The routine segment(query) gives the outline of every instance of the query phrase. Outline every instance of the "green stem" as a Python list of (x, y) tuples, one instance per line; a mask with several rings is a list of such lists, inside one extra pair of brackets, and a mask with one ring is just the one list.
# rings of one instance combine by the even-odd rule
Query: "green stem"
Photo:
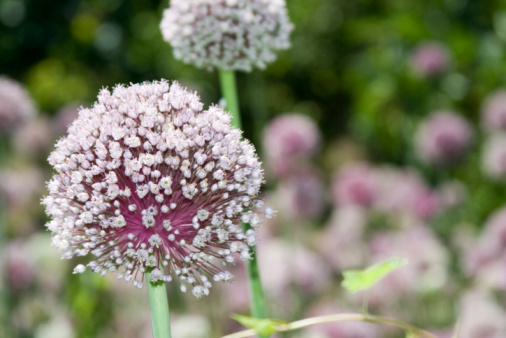
[(151, 269), (145, 272), (148, 291), (150, 308), (152, 320), (153, 338), (171, 338), (171, 333), (169, 313), (169, 306), (165, 283), (161, 282), (152, 283), (150, 279), (151, 273)]
[[(252, 258), (247, 263), (247, 267), (249, 283), (249, 287), (251, 300), (250, 305), (251, 311), (251, 315), (256, 318), (266, 318), (267, 316), (265, 302), (256, 256), (256, 252), (253, 250)], [(235, 77), (235, 73), (232, 71), (219, 70), (220, 81), (223, 94), (226, 101), (226, 108), (231, 112), (232, 118), (232, 125), (237, 128), (241, 129), (241, 122), (238, 102), (238, 98)], [(248, 230), (250, 226), (243, 224), (244, 231)]]
[(231, 112), (232, 116), (232, 126), (241, 129), (242, 125), (240, 116), (238, 99), (236, 83), (235, 77), (235, 73), (232, 71), (219, 70), (220, 80), (222, 92), (226, 102), (226, 106), (227, 110)]
[[(280, 324), (277, 328), (276, 332), (283, 332), (295, 330), (319, 324), (334, 322), (355, 321), (369, 322), (371, 323), (391, 325), (412, 333), (421, 338), (438, 338), (434, 334), (409, 324), (393, 318), (372, 315), (356, 314), (351, 313), (349, 314), (340, 314), (308, 318), (293, 322), (284, 324)], [(256, 331), (252, 329), (238, 332), (221, 337), (223, 338), (242, 338), (254, 336)]]

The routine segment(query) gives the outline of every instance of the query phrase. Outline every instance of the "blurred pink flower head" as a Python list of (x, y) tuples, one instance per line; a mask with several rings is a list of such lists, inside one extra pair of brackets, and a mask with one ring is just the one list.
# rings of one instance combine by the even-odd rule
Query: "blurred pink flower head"
[(279, 298), (286, 296), (291, 286), (297, 286), (307, 293), (319, 292), (329, 281), (330, 275), (330, 269), (318, 255), (310, 250), (300, 245), (295, 245), (282, 240), (265, 240), (259, 242), (258, 259), (264, 286), (267, 292)]
[(21, 84), (4, 76), (0, 76), (0, 131), (4, 132), (11, 132), (13, 128), (17, 127), (20, 123), (25, 121), (35, 115), (35, 109), (33, 101), (29, 94)]
[(463, 262), (464, 268), (470, 276), (474, 277), (478, 285), (496, 289), (506, 290), (506, 207), (502, 207), (491, 215), (487, 221), (479, 238), (473, 244), (468, 246), (464, 249)]
[(35, 273), (35, 262), (26, 249), (26, 244), (19, 241), (11, 241), (6, 248), (7, 254), (7, 275), (11, 288), (18, 290), (26, 289), (33, 281)]
[(406, 169), (402, 169), (387, 167), (383, 167), (376, 170), (376, 187), (378, 196), (373, 208), (384, 213), (400, 216), (406, 215), (413, 216), (418, 219), (427, 220), (435, 216), (440, 210), (440, 203), (437, 193), (432, 191), (425, 183), (417, 173)]
[(11, 209), (26, 203), (33, 202), (33, 199), (38, 197), (44, 186), (44, 175), (40, 168), (36, 167), (30, 167), (15, 168), (5, 168), (0, 171), (0, 191), (6, 198), (7, 204)]
[(398, 233), (388, 232), (375, 234), (370, 244), (370, 251), (371, 263), (381, 262), (392, 257), (399, 257), (408, 259), (408, 264), (387, 276), (370, 290), (370, 296), (371, 304), (385, 304), (399, 298), (420, 292), (439, 289), (446, 283), (447, 277), (448, 253), (444, 247), (429, 228), (421, 223)]
[(346, 206), (335, 209), (329, 223), (321, 234), (319, 250), (328, 263), (337, 271), (341, 271), (346, 269), (362, 267), (365, 262), (366, 250), (366, 246), (364, 238), (365, 229), (368, 224), (367, 212), (362, 208), (353, 206)]
[[(263, 180), (263, 172), (253, 146), (246, 140), (241, 140), (241, 131), (230, 126), (231, 116), (216, 105), (204, 111), (198, 96), (173, 83), (158, 82), (117, 86), (112, 93), (106, 89), (101, 90), (96, 103), (89, 109), (81, 109), (78, 118), (69, 128), (68, 135), (57, 142), (56, 149), (48, 158), (56, 173), (48, 183), (49, 195), (43, 199), (47, 214), (53, 219), (46, 225), (53, 234), (53, 244), (61, 250), (64, 258), (92, 255), (94, 259), (84, 266), (80, 264), (75, 268), (74, 273), (83, 273), (87, 268), (97, 273), (117, 272), (119, 276), (141, 288), (146, 269), (152, 269), (151, 282), (170, 281), (174, 276), (180, 280), (183, 293), (189, 286), (196, 297), (207, 295), (212, 281), (229, 281), (234, 277), (215, 262), (220, 259), (224, 266), (232, 265), (238, 257), (243, 260), (250, 259), (250, 248), (256, 244), (256, 229), (262, 222), (260, 212), (251, 210), (264, 204), (256, 198)], [(253, 229), (243, 232), (240, 221), (250, 224)], [(265, 217), (272, 217), (273, 209), (265, 208)]]
[(335, 205), (355, 205), (365, 207), (369, 207), (374, 203), (377, 196), (376, 185), (376, 174), (374, 169), (365, 163), (354, 163), (346, 166), (340, 170), (334, 178), (332, 185), (332, 194)]
[(254, 68), (265, 68), (267, 64), (275, 60), (277, 50), (287, 49), (290, 45), (289, 37), (293, 27), (288, 18), (285, 1), (281, 0), (171, 0), (169, 8), (164, 11), (160, 26), (163, 38), (172, 45), (175, 58), (199, 67), (233, 70), (250, 71)]
[(467, 197), (467, 188), (465, 184), (457, 180), (453, 180), (444, 183), (438, 188), (437, 193), (438, 199), (440, 203), (441, 208), (445, 209), (449, 208), (453, 208), (459, 206), (464, 203)]
[(439, 111), (433, 113), (421, 123), (417, 131), (415, 142), (416, 150), (420, 158), (428, 164), (439, 165), (445, 165), (454, 164), (464, 159), (468, 152), (473, 140), (473, 131), (471, 126), (466, 119), (457, 113), (449, 111)]
[(415, 49), (411, 57), (411, 64), (414, 70), (420, 75), (424, 77), (432, 77), (437, 76), (446, 71), (449, 65), (450, 57), (447, 48), (442, 43), (430, 41), (432, 42), (424, 42), (419, 44)]
[(503, 90), (498, 90), (490, 94), (485, 100), (482, 109), (481, 114), (482, 124), (483, 128), (487, 131), (498, 131), (506, 129), (506, 89), (501, 89)]
[(36, 117), (27, 122), (22, 125), (15, 131), (13, 143), (16, 150), (22, 153), (34, 156), (45, 152), (45, 151), (51, 143), (53, 136), (51, 126), (48, 120), (43, 117)]
[(482, 157), (482, 170), (489, 178), (497, 180), (506, 179), (506, 133), (500, 133), (496, 134), (492, 134), (486, 141), (484, 145)]
[(58, 135), (62, 135), (66, 133), (68, 128), (74, 120), (78, 118), (78, 114), (81, 104), (77, 103), (73, 103), (67, 105), (63, 107), (56, 113), (56, 117), (53, 123), (54, 132)]
[(493, 297), (482, 290), (475, 289), (468, 292), (461, 299), (459, 310), (460, 325), (459, 330), (459, 337), (464, 338), (501, 338), (506, 337), (506, 323), (504, 320), (506, 313), (502, 307), (494, 301)]
[(324, 210), (326, 201), (325, 198), (325, 190), (323, 182), (319, 174), (315, 171), (307, 170), (295, 174), (279, 182), (275, 195), (276, 208), (281, 217), (286, 217), (294, 220), (318, 218)]
[(267, 165), (274, 175), (280, 176), (287, 175), (296, 171), (298, 166), (307, 162), (316, 154), (319, 148), (321, 140), (320, 132), (315, 122), (307, 116), (299, 114), (284, 114), (276, 118), (265, 128), (263, 138), (263, 147)]

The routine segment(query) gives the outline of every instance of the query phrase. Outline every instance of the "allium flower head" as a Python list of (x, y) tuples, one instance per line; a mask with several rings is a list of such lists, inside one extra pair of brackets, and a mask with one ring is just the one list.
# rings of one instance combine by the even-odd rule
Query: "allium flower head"
[(483, 153), (482, 158), (482, 170), (489, 178), (494, 179), (501, 180), (506, 178), (506, 133), (497, 133), (491, 135), (486, 141), (484, 145)]
[(303, 164), (309, 160), (319, 149), (321, 138), (320, 132), (315, 122), (307, 116), (299, 114), (283, 114), (276, 118), (265, 128), (263, 138), (263, 146), (267, 164), (272, 172), (279, 176), (288, 174), (294, 171), (298, 164)]
[(412, 66), (418, 74), (424, 77), (433, 77), (441, 74), (448, 68), (449, 60), (449, 54), (447, 48), (439, 42), (424, 42), (417, 46), (412, 55), (411, 60)]
[(332, 193), (334, 202), (336, 206), (345, 205), (355, 205), (365, 207), (371, 206), (377, 197), (376, 180), (376, 175), (375, 170), (365, 163), (352, 163), (340, 170), (334, 178), (332, 185)]
[(0, 131), (7, 132), (20, 123), (34, 115), (35, 111), (34, 104), (31, 98), (25, 89), (19, 83), (4, 76), (0, 76)]
[[(101, 274), (118, 271), (118, 276), (141, 288), (144, 271), (152, 268), (151, 281), (168, 281), (178, 276), (183, 293), (190, 284), (196, 297), (207, 295), (211, 284), (209, 277), (215, 281), (229, 281), (233, 276), (221, 266), (233, 264), (237, 256), (244, 260), (250, 259), (250, 248), (256, 244), (255, 230), (242, 231), (240, 221), (248, 223), (255, 229), (262, 221), (258, 214), (250, 209), (263, 203), (255, 198), (263, 181), (263, 173), (254, 148), (247, 140), (241, 140), (241, 131), (230, 126), (231, 116), (218, 107), (213, 106), (204, 111), (198, 96), (182, 88), (176, 83), (170, 85), (163, 81), (132, 85), (128, 87), (117, 86), (112, 93), (103, 88), (93, 108), (80, 110), (78, 119), (69, 127), (68, 135), (57, 142), (56, 149), (49, 157), (49, 162), (57, 172), (48, 184), (49, 195), (42, 201), (52, 219), (46, 226), (53, 232), (53, 243), (62, 250), (64, 258), (91, 255), (96, 257), (85, 266), (79, 264), (74, 271), (79, 274), (88, 268)], [(273, 214), (267, 207), (266, 218)]]
[(481, 111), (482, 125), (486, 131), (497, 131), (506, 129), (506, 90), (504, 89), (495, 92), (488, 96), (483, 105), (482, 112)]
[(421, 159), (430, 164), (443, 165), (453, 164), (463, 159), (467, 153), (473, 140), (473, 131), (467, 120), (458, 114), (450, 111), (440, 111), (432, 114), (420, 125), (416, 135), (416, 149)]
[(265, 68), (266, 64), (276, 60), (275, 51), (289, 48), (289, 36), (293, 28), (289, 20), (284, 0), (172, 0), (169, 8), (164, 11), (160, 27), (164, 40), (172, 45), (175, 58), (199, 67), (216, 68), (227, 70), (251, 71), (254, 67)]

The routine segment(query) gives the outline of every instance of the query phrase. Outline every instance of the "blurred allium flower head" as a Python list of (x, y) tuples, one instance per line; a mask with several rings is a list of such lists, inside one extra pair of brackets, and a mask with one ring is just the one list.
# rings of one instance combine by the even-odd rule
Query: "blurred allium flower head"
[(489, 178), (494, 179), (506, 179), (506, 133), (499, 133), (495, 134), (492, 134), (487, 140), (484, 145), (482, 157), (482, 170)]
[(500, 338), (506, 336), (506, 325), (504, 318), (506, 314), (499, 304), (495, 302), (493, 297), (483, 290), (476, 289), (468, 292), (462, 297), (459, 308), (459, 316), (460, 320), (459, 337), (466, 338)]
[(175, 58), (199, 67), (216, 68), (227, 70), (251, 71), (254, 67), (265, 68), (266, 64), (275, 60), (277, 50), (287, 49), (290, 45), (289, 36), (293, 28), (289, 20), (284, 0), (172, 0), (169, 8), (164, 11), (160, 26), (164, 40), (172, 45)]
[(490, 288), (506, 290), (506, 276), (505, 272), (506, 264), (506, 207), (502, 207), (491, 215), (487, 221), (480, 236), (475, 242), (465, 247), (462, 262), (467, 273), (475, 279), (476, 284)]
[(330, 276), (330, 269), (318, 255), (312, 251), (301, 245), (296, 245), (282, 240), (272, 239), (259, 242), (261, 248), (258, 252), (258, 260), (266, 291), (278, 299), (284, 298), (289, 290), (291, 285), (295, 285), (301, 288), (304, 292), (309, 293), (316, 292), (323, 289), (328, 283)]
[(72, 103), (62, 107), (56, 114), (56, 117), (53, 123), (53, 127), (54, 131), (57, 135), (61, 135), (65, 134), (68, 128), (71, 124), (78, 116), (79, 108), (82, 105), (79, 103)]
[[(48, 148), (52, 141), (52, 129), (50, 123), (46, 118), (40, 117), (36, 117), (25, 123), (18, 128), (16, 130), (14, 134), (14, 146), (17, 151), (30, 155), (37, 155)], [(45, 153), (46, 157), (47, 153)]]
[(438, 198), (442, 208), (453, 208), (461, 205), (466, 199), (468, 194), (466, 185), (461, 182), (457, 180), (453, 180), (444, 183), (439, 187), (437, 192)]
[(25, 166), (27, 167), (15, 168), (5, 168), (0, 171), (0, 193), (5, 196), (8, 207), (11, 208), (27, 203), (32, 202), (35, 197), (37, 199), (44, 187), (44, 175), (41, 169), (37, 167), (33, 167)]
[(497, 131), (506, 129), (506, 90), (502, 89), (494, 92), (487, 97), (482, 107), (481, 116), (483, 128), (487, 131)]
[[(198, 96), (173, 83), (158, 82), (117, 86), (112, 93), (103, 88), (93, 108), (80, 110), (78, 119), (70, 126), (67, 136), (57, 142), (56, 149), (49, 157), (49, 162), (57, 172), (48, 184), (49, 195), (42, 200), (47, 212), (53, 219), (46, 225), (53, 233), (53, 244), (61, 249), (64, 258), (91, 255), (96, 257), (85, 266), (79, 264), (73, 272), (82, 274), (87, 268), (102, 275), (117, 271), (119, 276), (141, 288), (145, 269), (152, 269), (151, 282), (168, 281), (178, 276), (183, 293), (190, 284), (196, 297), (208, 294), (211, 281), (229, 281), (234, 277), (220, 266), (233, 264), (238, 256), (244, 261), (250, 258), (250, 248), (256, 244), (255, 230), (262, 222), (259, 213), (251, 210), (264, 204), (256, 198), (263, 180), (263, 172), (253, 146), (246, 140), (241, 140), (241, 131), (230, 126), (231, 116), (218, 107), (213, 106), (204, 111)], [(243, 232), (240, 221), (250, 224), (253, 229)], [(270, 208), (265, 208), (265, 216), (270, 217), (273, 213)]]
[(424, 77), (433, 77), (441, 74), (448, 68), (450, 57), (447, 49), (442, 43), (430, 41), (432, 42), (423, 42), (416, 47), (411, 57), (411, 63), (414, 70), (420, 75)]
[(279, 182), (278, 188), (275, 194), (274, 202), (277, 202), (276, 208), (280, 214), (294, 220), (317, 218), (321, 215), (324, 210), (326, 202), (325, 199), (325, 189), (324, 184), (319, 174), (313, 170), (307, 170), (297, 173)]
[(439, 111), (433, 113), (425, 120), (420, 124), (416, 134), (416, 149), (420, 158), (427, 163), (435, 165), (446, 165), (453, 164), (462, 160), (468, 152), (473, 140), (473, 131), (471, 126), (468, 121), (457, 113), (449, 111)]
[(392, 301), (400, 297), (420, 292), (440, 289), (445, 285), (447, 278), (448, 252), (432, 231), (423, 224), (417, 224), (399, 233), (387, 232), (375, 234), (370, 244), (370, 255), (373, 263), (385, 260), (392, 257), (400, 257), (408, 259), (409, 264), (385, 277), (378, 285), (371, 289), (371, 302), (375, 304), (384, 304)]
[(336, 206), (347, 205), (353, 205), (365, 207), (371, 206), (377, 196), (376, 181), (376, 174), (373, 168), (365, 163), (352, 163), (342, 168), (333, 179), (332, 188), (332, 193), (334, 202)]
[(4, 76), (0, 76), (0, 131), (5, 132), (11, 131), (13, 127), (15, 127), (35, 114), (35, 109), (33, 101), (28, 93), (21, 84)]
[(320, 132), (316, 124), (310, 117), (299, 114), (285, 114), (276, 118), (265, 128), (263, 136), (263, 146), (267, 164), (272, 173), (278, 176), (286, 175), (291, 173), (296, 169), (298, 164), (303, 164), (316, 154), (319, 148), (321, 139)]
[(363, 266), (365, 263), (366, 248), (363, 236), (368, 222), (367, 213), (363, 208), (354, 206), (347, 205), (335, 209), (332, 215), (329, 223), (321, 234), (319, 250), (325, 258), (328, 263), (337, 271)]

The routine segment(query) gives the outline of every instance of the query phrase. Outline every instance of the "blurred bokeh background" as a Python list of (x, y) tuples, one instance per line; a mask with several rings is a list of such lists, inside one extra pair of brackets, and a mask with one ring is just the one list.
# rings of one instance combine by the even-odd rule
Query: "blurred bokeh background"
[[(377, 284), (370, 293), (370, 311), (395, 317), (437, 332), (442, 337), (450, 337), (457, 319), (461, 323), (460, 338), (506, 337), (506, 189), (506, 1), (437, 0), (425, 1), (379, 0), (286, 0), (294, 29), (291, 47), (264, 71), (238, 74), (239, 95), (246, 137), (254, 141), (264, 161), (267, 177), (264, 199), (278, 211), (278, 217), (263, 224), (258, 249), (262, 275), (272, 317), (293, 320), (315, 315), (360, 310), (362, 294), (349, 295), (340, 288), (343, 269), (361, 268), (394, 256), (409, 258), (410, 263)], [(31, 0), (0, 0), (0, 197), (2, 202), (0, 235), (1, 279), (0, 337), (70, 338), (75, 337), (150, 337), (151, 329), (146, 289), (139, 290), (121, 281), (88, 273), (74, 276), (71, 272), (77, 262), (61, 260), (44, 227), (46, 219), (39, 202), (51, 173), (45, 159), (77, 113), (78, 107), (91, 105), (100, 89), (124, 83), (171, 79), (199, 92), (206, 106), (221, 99), (217, 74), (175, 61), (158, 28), (167, 1), (139, 0), (58, 0), (46, 2)], [(198, 300), (169, 285), (169, 296), (175, 337), (215, 337), (241, 329), (229, 317), (231, 313), (248, 314), (248, 298), (243, 266), (236, 266), (237, 282), (213, 289), (209, 297)], [(320, 326), (285, 337), (401, 337), (402, 332), (367, 324), (351, 323)]]

